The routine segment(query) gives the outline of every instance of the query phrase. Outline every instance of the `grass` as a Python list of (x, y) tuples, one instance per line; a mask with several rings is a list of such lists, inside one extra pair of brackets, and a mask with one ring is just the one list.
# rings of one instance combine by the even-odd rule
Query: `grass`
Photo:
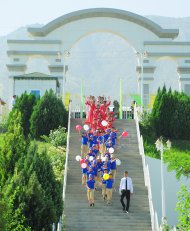
[[(190, 175), (190, 141), (188, 140), (171, 140), (172, 144), (172, 146), (170, 150), (168, 150), (164, 151), (164, 162), (169, 164), (168, 165), (168, 170), (171, 171), (176, 171), (176, 178), (179, 179), (182, 175), (188, 177), (189, 179)], [(144, 145), (145, 155), (155, 158), (160, 159), (160, 152), (156, 150), (155, 143), (155, 142), (157, 138), (154, 131), (149, 127), (147, 126), (148, 127), (141, 126), (140, 129), (143, 136), (144, 141)], [(166, 139), (164, 139), (165, 143)]]

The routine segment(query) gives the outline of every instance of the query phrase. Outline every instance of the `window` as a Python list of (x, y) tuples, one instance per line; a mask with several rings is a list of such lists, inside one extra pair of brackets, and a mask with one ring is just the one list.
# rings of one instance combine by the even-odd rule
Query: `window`
[(21, 60), (18, 58), (14, 58), (13, 61), (15, 62), (19, 62)]
[(184, 87), (184, 91), (189, 97), (190, 95), (190, 84), (185, 84)]
[(143, 103), (144, 107), (148, 107), (149, 101), (149, 84), (143, 84)]
[(149, 60), (145, 59), (144, 61), (143, 59), (143, 63), (149, 63)]
[(185, 60), (185, 63), (190, 63), (190, 60)]
[(61, 59), (55, 59), (56, 62), (61, 62)]
[(31, 90), (31, 94), (35, 96), (36, 98), (40, 98), (40, 90)]

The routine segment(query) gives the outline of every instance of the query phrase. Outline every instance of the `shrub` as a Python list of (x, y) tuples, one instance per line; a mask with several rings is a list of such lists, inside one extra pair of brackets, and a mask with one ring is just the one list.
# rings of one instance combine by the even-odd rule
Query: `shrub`
[(50, 141), (51, 144), (56, 147), (66, 145), (67, 137), (66, 128), (59, 126), (58, 129), (52, 130), (51, 130), (49, 135)]

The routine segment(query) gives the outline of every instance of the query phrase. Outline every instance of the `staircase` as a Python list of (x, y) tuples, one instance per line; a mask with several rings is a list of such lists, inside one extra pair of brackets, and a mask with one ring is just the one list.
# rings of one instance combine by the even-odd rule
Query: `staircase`
[(76, 155), (80, 155), (80, 137), (74, 128), (78, 124), (82, 124), (82, 119), (71, 119), (71, 125), (70, 148), (68, 163), (68, 177), (64, 209), (65, 219), (65, 224), (64, 231), (151, 231), (151, 223), (148, 199), (148, 193), (146, 188), (144, 185), (144, 176), (141, 157), (139, 153), (135, 122), (136, 121), (119, 120), (115, 121), (114, 126), (120, 131), (119, 135), (124, 130), (128, 131), (129, 136), (125, 138), (121, 138), (115, 150), (115, 156), (121, 160), (122, 164), (118, 167), (116, 179), (116, 188), (118, 189), (124, 171), (127, 170), (133, 181), (134, 189), (134, 193), (131, 197), (130, 209), (128, 214), (123, 213), (121, 204), (120, 203), (120, 197), (118, 190), (113, 192), (113, 204), (108, 206), (103, 200), (101, 195), (101, 191), (95, 191), (95, 207), (89, 207), (86, 196), (86, 188), (81, 185), (81, 171), (80, 164), (75, 159)]

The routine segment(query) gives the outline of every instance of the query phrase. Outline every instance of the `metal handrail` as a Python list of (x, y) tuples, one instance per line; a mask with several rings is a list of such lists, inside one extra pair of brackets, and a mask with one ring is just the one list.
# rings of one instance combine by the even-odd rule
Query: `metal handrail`
[[(62, 199), (64, 203), (65, 201), (65, 196), (67, 184), (67, 178), (68, 162), (69, 149), (70, 141), (70, 131), (71, 115), (71, 102), (69, 103), (69, 107), (68, 124), (67, 138), (66, 151), (66, 155), (65, 166), (64, 175), (63, 186), (63, 190)], [(63, 209), (62, 219), (61, 217), (60, 218), (60, 219), (57, 225), (57, 231), (62, 231), (62, 221), (63, 215), (64, 217), (64, 211)], [(54, 223), (52, 229), (54, 231), (55, 228)]]
[(70, 101), (69, 108), (68, 123), (68, 128), (67, 137), (66, 152), (65, 168), (64, 172), (64, 176), (63, 189), (63, 201), (65, 201), (65, 195), (67, 183), (67, 178), (68, 162), (69, 147), (70, 141), (70, 129), (71, 113), (71, 103)]
[(153, 202), (152, 199), (152, 195), (151, 186), (149, 168), (147, 164), (146, 163), (145, 157), (144, 150), (143, 138), (141, 134), (140, 136), (139, 120), (137, 108), (136, 104), (135, 103), (134, 110), (134, 117), (136, 124), (137, 135), (139, 148), (140, 155), (142, 156), (142, 160), (144, 176), (145, 186), (146, 186), (148, 190), (148, 194), (149, 204), (151, 220), (152, 230), (154, 231), (158, 231), (160, 230), (159, 227), (157, 214), (154, 210)]

